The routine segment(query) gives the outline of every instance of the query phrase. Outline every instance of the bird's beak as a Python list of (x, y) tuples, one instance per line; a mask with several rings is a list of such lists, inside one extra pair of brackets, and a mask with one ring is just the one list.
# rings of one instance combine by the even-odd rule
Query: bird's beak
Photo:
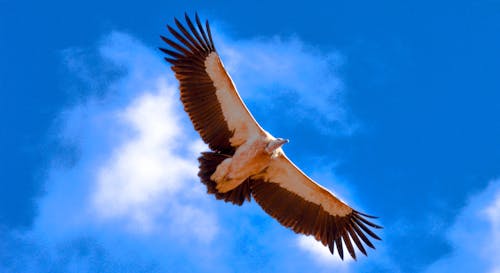
[(281, 139), (280, 146), (285, 145), (283, 144), (289, 143), (289, 140), (287, 139)]

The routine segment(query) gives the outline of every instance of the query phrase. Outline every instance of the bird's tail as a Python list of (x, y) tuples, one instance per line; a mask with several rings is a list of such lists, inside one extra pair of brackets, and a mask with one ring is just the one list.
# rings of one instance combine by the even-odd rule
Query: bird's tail
[(211, 180), (210, 177), (215, 171), (218, 165), (225, 159), (230, 156), (219, 153), (213, 152), (202, 152), (200, 157), (198, 158), (199, 164), (199, 170), (198, 175), (200, 178), (202, 183), (206, 185), (208, 194), (215, 194), (216, 199), (220, 200), (224, 200), (226, 202), (231, 202), (236, 205), (242, 205), (245, 200), (250, 201), (251, 199), (251, 195), (250, 180), (247, 180), (237, 187), (227, 192), (223, 193), (217, 191), (216, 186), (216, 182)]

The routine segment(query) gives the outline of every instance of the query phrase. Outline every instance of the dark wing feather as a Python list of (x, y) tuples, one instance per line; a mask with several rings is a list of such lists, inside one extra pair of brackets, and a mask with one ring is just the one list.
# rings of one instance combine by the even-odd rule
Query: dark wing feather
[(226, 154), (233, 154), (235, 149), (231, 146), (230, 139), (234, 133), (228, 127), (226, 122), (219, 102), (216, 95), (216, 89), (211, 78), (207, 74), (204, 61), (210, 53), (215, 52), (215, 46), (204, 36), (206, 35), (200, 23), (198, 30), (202, 33), (204, 38), (202, 39), (193, 25), (186, 15), (186, 20), (191, 31), (190, 33), (177, 19), (175, 22), (180, 31), (180, 33), (168, 25), (168, 29), (177, 40), (175, 41), (165, 37), (161, 37), (172, 49), (159, 48), (165, 53), (171, 57), (165, 59), (172, 64), (172, 69), (180, 83), (181, 99), (184, 105), (184, 109), (189, 115), (194, 126), (204, 141), (212, 150)]
[(207, 20), (204, 28), (198, 16), (196, 14), (196, 25), (186, 16), (187, 28), (178, 20), (174, 20), (176, 27), (166, 26), (174, 39), (160, 36), (171, 48), (159, 48), (170, 57), (164, 58), (171, 64), (176, 77), (179, 81), (181, 100), (195, 128), (199, 133), (204, 141), (213, 151), (229, 155), (234, 154), (235, 148), (254, 134), (266, 135), (260, 127), (250, 113), (241, 99), (230, 77), (226, 71), (215, 49), (209, 25)]
[(362, 242), (370, 248), (375, 248), (366, 235), (367, 234), (375, 239), (380, 240), (378, 236), (366, 226), (377, 229), (381, 227), (369, 221), (364, 217), (374, 218), (356, 211), (337, 198), (330, 192), (317, 184), (305, 175), (283, 154), (273, 161), (265, 172), (254, 177), (251, 186), (252, 196), (263, 209), (283, 225), (290, 228), (296, 232), (313, 236), (317, 240), (328, 246), (332, 255), (335, 247), (343, 260), (344, 246), (352, 258), (356, 259), (355, 247), (359, 249), (363, 254), (367, 254)]

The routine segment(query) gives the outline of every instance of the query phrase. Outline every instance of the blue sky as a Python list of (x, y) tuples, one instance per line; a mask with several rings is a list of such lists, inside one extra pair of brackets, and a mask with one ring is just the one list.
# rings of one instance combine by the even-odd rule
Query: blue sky
[[(319, 1), (296, 6), (284, 1), (255, 1), (251, 4), (199, 1), (84, 2), (0, 0), (0, 120), (2, 124), (0, 166), (0, 272), (273, 272), (285, 270), (289, 272), (500, 272), (500, 152), (500, 50), (500, 1), (420, 1), (412, 3), (397, 1)], [(283, 149), (304, 171), (362, 211), (380, 216), (382, 242), (376, 242), (377, 250), (368, 252), (369, 256), (341, 262), (307, 237), (294, 234), (266, 215), (254, 202), (237, 208), (206, 195), (197, 178), (197, 155), (204, 147), (179, 103), (175, 80), (157, 47), (162, 45), (158, 35), (167, 33), (164, 26), (186, 12), (210, 19), (216, 46), (245, 101), (259, 122), (274, 135), (292, 139)]]

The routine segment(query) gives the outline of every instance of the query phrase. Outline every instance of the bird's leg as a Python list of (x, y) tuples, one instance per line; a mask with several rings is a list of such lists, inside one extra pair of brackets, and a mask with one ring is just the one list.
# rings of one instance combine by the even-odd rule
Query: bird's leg
[(241, 184), (242, 180), (240, 179), (227, 179), (226, 177), (226, 179), (218, 183), (217, 184), (216, 188), (218, 192), (223, 193), (225, 193), (234, 189), (240, 184)]
[(231, 168), (232, 158), (228, 158), (223, 161), (217, 167), (215, 172), (211, 175), (210, 179), (217, 184), (216, 188), (219, 192), (224, 193), (229, 191), (237, 187), (242, 181), (242, 179), (237, 177), (233, 177), (231, 174)]
[(231, 164), (232, 160), (232, 158), (228, 158), (224, 160), (217, 166), (217, 167), (215, 171), (210, 177), (210, 179), (218, 184), (225, 180), (225, 178), (228, 174), (229, 172), (229, 168)]

